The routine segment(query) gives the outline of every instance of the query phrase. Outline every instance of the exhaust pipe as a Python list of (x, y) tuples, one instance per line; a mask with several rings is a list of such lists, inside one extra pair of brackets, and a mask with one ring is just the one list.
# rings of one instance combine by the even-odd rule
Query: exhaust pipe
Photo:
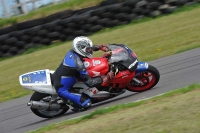
[(46, 102), (32, 101), (31, 101), (27, 103), (27, 106), (30, 106), (30, 108), (35, 109), (40, 109), (51, 110), (54, 111), (52, 110), (57, 111), (61, 109), (63, 107), (59, 104), (54, 103), (50, 104)]

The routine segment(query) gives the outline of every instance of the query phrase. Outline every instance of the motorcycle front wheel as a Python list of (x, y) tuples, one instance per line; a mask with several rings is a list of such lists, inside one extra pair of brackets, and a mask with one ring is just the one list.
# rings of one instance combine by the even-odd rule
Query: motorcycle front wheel
[[(55, 111), (43, 109), (36, 109), (30, 108), (34, 114), (40, 117), (47, 118), (51, 118), (63, 115), (64, 114), (69, 110), (67, 109), (62, 109)], [(49, 94), (45, 94), (37, 92), (34, 92), (34, 93), (30, 99), (30, 101), (37, 101), (46, 102), (51, 99), (51, 95)]]
[(140, 84), (136, 83), (133, 79), (129, 84), (126, 89), (129, 91), (136, 92), (142, 92), (150, 89), (154, 87), (158, 82), (160, 78), (160, 74), (159, 72), (154, 66), (150, 65), (149, 65), (148, 69), (145, 71), (138, 74), (134, 77), (137, 79), (142, 83)]

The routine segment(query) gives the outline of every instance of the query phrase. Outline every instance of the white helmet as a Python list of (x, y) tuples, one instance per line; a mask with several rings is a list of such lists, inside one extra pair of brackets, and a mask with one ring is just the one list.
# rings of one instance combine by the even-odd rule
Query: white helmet
[(93, 54), (93, 45), (92, 41), (88, 38), (84, 36), (79, 36), (81, 37), (76, 37), (73, 41), (73, 42), (72, 46), (74, 51), (80, 55), (84, 57), (86, 57), (91, 58)]

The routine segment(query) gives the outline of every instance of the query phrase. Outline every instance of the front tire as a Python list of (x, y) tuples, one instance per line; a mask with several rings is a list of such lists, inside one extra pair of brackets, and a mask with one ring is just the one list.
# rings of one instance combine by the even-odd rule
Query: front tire
[[(51, 118), (63, 115), (64, 114), (69, 110), (67, 109), (61, 109), (57, 111), (51, 111), (43, 109), (34, 109), (30, 108), (34, 114), (40, 117), (47, 118)], [(50, 94), (46, 94), (37, 92), (34, 92), (34, 93), (30, 99), (30, 101), (44, 101), (44, 99), (51, 98), (51, 95)]]
[(133, 80), (130, 82), (126, 89), (129, 91), (136, 92), (142, 92), (150, 89), (154, 87), (158, 82), (160, 78), (160, 74), (159, 72), (154, 66), (150, 65), (149, 65), (148, 69), (145, 71), (140, 73), (136, 76), (134, 77), (136, 78), (142, 82), (143, 83), (142, 85), (140, 84), (135, 83)]

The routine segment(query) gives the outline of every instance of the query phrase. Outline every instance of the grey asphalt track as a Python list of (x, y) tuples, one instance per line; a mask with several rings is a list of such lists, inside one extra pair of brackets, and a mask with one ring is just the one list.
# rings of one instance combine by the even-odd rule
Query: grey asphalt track
[(93, 105), (91, 109), (87, 111), (78, 113), (74, 113), (70, 111), (64, 115), (60, 117), (52, 119), (44, 119), (37, 116), (32, 113), (30, 109), (26, 105), (30, 98), (30, 96), (27, 96), (0, 104), (0, 133), (23, 133), (28, 131), (37, 129), (43, 126), (69, 119), (81, 116), (88, 114), (92, 111), (98, 109), (108, 107), (114, 105), (121, 104), (146, 98), (161, 94), (182, 87), (195, 83), (200, 83), (200, 47), (195, 49), (178, 54), (162, 58), (150, 62), (148, 63), (156, 67), (157, 67), (160, 72), (161, 76), (159, 83), (152, 89), (148, 91), (140, 93), (133, 93), (128, 91), (122, 95), (110, 100), (94, 105)]

